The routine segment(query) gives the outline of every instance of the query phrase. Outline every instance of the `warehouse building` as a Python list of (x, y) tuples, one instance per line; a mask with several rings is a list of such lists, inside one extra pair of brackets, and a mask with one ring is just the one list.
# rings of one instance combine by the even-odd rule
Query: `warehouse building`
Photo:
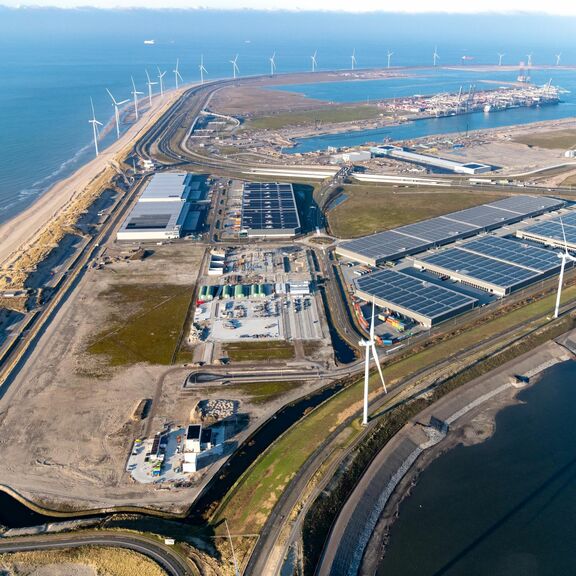
[(197, 189), (196, 175), (189, 173), (175, 173), (168, 172), (154, 174), (147, 183), (136, 204), (121, 226), (117, 234), (117, 240), (130, 241), (143, 241), (152, 240), (161, 241), (180, 238), (183, 228), (193, 231), (198, 228), (201, 216), (201, 212), (197, 210), (191, 210), (188, 201), (191, 187)]
[(499, 237), (487, 236), (434, 254), (414, 259), (414, 266), (419, 269), (432, 272), (444, 277), (481, 289), (501, 297), (554, 273), (560, 268), (560, 261), (554, 252), (520, 243), (520, 242)]
[(384, 269), (355, 280), (356, 295), (367, 301), (374, 301), (376, 305), (400, 315), (412, 319), (428, 328), (448, 319), (463, 313), (477, 306), (478, 300), (474, 298), (435, 284), (418, 279), (402, 272)]
[(502, 200), (451, 213), (438, 217), (352, 240), (340, 242), (336, 248), (337, 255), (372, 266), (376, 266), (390, 262), (459, 240), (474, 236), (482, 232), (488, 231), (554, 210), (564, 206), (564, 201), (546, 197), (521, 195), (508, 197)]
[(241, 235), (249, 237), (261, 237), (284, 238), (296, 236), (301, 230), (299, 216), (292, 184), (288, 183), (245, 183), (243, 188), (241, 218)]
[(154, 240), (160, 241), (180, 238), (181, 230), (187, 215), (188, 204), (184, 202), (165, 201), (163, 202), (138, 202), (123, 223), (117, 234), (117, 240), (139, 241)]
[(519, 230), (515, 233), (518, 238), (527, 239), (549, 246), (562, 249), (566, 247), (571, 251), (576, 251), (576, 211), (560, 216), (524, 229)]
[(372, 148), (371, 152), (374, 157), (383, 156), (405, 161), (421, 165), (437, 168), (451, 172), (471, 175), (491, 172), (494, 168), (487, 164), (468, 162), (470, 163), (461, 163), (457, 161), (418, 153), (407, 148), (390, 145), (386, 145)]

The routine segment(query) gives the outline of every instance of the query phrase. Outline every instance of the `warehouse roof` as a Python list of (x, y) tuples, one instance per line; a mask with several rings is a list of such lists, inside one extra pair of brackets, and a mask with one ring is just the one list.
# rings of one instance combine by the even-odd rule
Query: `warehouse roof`
[(243, 189), (241, 223), (242, 228), (247, 230), (264, 229), (295, 229), (301, 227), (293, 189), (291, 184), (275, 183), (245, 183)]
[(433, 319), (455, 313), (462, 309), (469, 309), (478, 301), (474, 298), (451, 290), (413, 277), (401, 272), (390, 270), (381, 270), (355, 280), (357, 289), (380, 300), (382, 304), (402, 308), (433, 320)]

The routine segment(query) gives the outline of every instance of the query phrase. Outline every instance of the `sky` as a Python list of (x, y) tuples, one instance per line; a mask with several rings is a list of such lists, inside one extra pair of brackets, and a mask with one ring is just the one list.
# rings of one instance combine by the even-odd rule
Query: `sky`
[(245, 8), (263, 10), (289, 10), (304, 11), (315, 10), (354, 12), (397, 12), (414, 13), (445, 12), (462, 14), (484, 12), (504, 13), (508, 12), (543, 13), (553, 15), (563, 15), (576, 16), (576, 2), (572, 0), (554, 0), (548, 3), (531, 0), (477, 0), (473, 2), (464, 2), (460, 0), (414, 0), (404, 3), (393, 0), (363, 0), (356, 2), (349, 0), (0, 0), (0, 5), (12, 7), (31, 6), (71, 8), (85, 6), (104, 8), (130, 8), (134, 7), (155, 8), (197, 8), (220, 9), (238, 9)]

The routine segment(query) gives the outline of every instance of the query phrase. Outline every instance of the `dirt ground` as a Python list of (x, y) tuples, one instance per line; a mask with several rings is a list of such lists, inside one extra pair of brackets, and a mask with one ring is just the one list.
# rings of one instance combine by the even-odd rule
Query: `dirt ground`
[[(163, 285), (190, 287), (196, 283), (205, 248), (191, 243), (153, 246), (153, 254), (142, 261), (123, 261), (88, 271), (73, 295), (63, 306), (33, 351), (28, 362), (7, 389), (0, 403), (0, 452), (4, 463), (0, 470), (0, 482), (46, 506), (79, 509), (133, 504), (159, 507), (171, 511), (183, 511), (193, 499), (209, 476), (223, 461), (205, 469), (190, 487), (170, 488), (152, 484), (136, 484), (124, 469), (134, 439), (147, 433), (153, 434), (169, 422), (185, 425), (190, 422), (190, 414), (199, 399), (206, 398), (228, 398), (240, 401), (240, 412), (249, 416), (243, 420), (245, 428), (234, 440), (239, 442), (257, 425), (290, 399), (298, 397), (321, 383), (307, 383), (267, 402), (252, 397), (244, 386), (223, 390), (221, 386), (199, 389), (197, 393), (183, 392), (182, 385), (191, 369), (178, 365), (154, 365), (143, 362), (134, 363), (130, 355), (126, 364), (111, 366), (104, 356), (86, 351), (96, 336), (119, 320), (124, 324), (129, 323), (134, 312), (129, 303), (112, 301), (109, 294), (117, 286), (148, 287)], [(153, 399), (150, 415), (145, 420), (134, 420), (134, 412), (142, 399)], [(142, 335), (143, 341), (155, 337), (153, 326), (145, 326), (151, 333)]]
[(308, 109), (325, 106), (329, 103), (318, 100), (311, 99), (301, 94), (274, 90), (262, 87), (244, 86), (235, 86), (218, 91), (213, 98), (210, 105), (211, 110), (223, 114), (245, 116), (257, 113), (259, 116), (282, 111)]

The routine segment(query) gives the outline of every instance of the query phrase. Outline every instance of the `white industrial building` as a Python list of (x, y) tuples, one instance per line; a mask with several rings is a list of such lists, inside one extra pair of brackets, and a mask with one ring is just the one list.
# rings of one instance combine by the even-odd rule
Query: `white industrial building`
[(223, 449), (223, 444), (215, 442), (213, 431), (211, 428), (203, 428), (201, 424), (192, 424), (187, 427), (186, 439), (184, 445), (184, 458), (182, 467), (184, 473), (192, 473), (197, 471), (202, 467), (207, 464), (211, 456), (221, 454)]
[(342, 153), (331, 156), (330, 162), (333, 164), (348, 163), (361, 162), (370, 160), (372, 156), (371, 152), (367, 150), (363, 150), (359, 151), (346, 152)]
[(189, 214), (189, 205), (187, 201), (194, 174), (186, 173), (166, 173), (155, 173), (147, 183), (136, 204), (122, 224), (117, 234), (117, 240), (128, 241), (163, 241), (179, 238), (188, 216), (188, 229), (195, 229), (200, 218), (200, 211), (194, 211)]
[(418, 164), (438, 168), (455, 173), (470, 174), (479, 174), (493, 171), (492, 166), (485, 164), (471, 162), (467, 163), (461, 163), (456, 161), (418, 153), (406, 148), (392, 145), (385, 145), (371, 148), (371, 154), (376, 157), (390, 157), (394, 159), (407, 161)]

